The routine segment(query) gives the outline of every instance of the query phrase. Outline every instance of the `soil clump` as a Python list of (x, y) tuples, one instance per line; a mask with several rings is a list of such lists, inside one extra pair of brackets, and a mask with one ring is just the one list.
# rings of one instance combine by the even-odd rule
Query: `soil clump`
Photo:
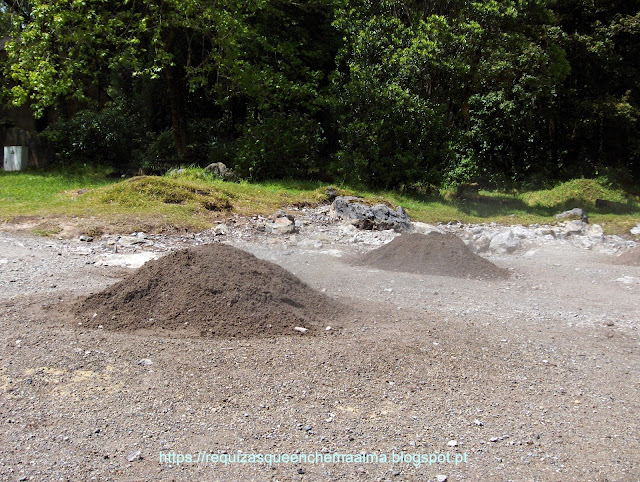
[(362, 256), (353, 263), (357, 265), (366, 265), (385, 270), (392, 271), (463, 278), (484, 279), (504, 279), (509, 277), (509, 271), (498, 267), (489, 261), (470, 251), (461, 239), (454, 235), (432, 232), (425, 235), (421, 234), (403, 234), (385, 245)]
[(209, 337), (255, 337), (287, 334), (308, 335), (324, 331), (327, 325), (334, 327), (334, 320), (346, 309), (340, 303), (311, 288), (285, 269), (237, 248), (218, 243), (213, 243), (174, 252), (156, 260), (149, 261), (136, 272), (100, 293), (94, 294), (75, 304), (74, 311), (83, 326), (130, 332), (184, 332)]

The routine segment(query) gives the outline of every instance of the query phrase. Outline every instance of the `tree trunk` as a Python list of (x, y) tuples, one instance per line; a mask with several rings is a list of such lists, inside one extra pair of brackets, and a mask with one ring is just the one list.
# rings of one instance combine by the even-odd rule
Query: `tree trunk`
[(190, 159), (191, 153), (188, 144), (188, 139), (185, 106), (185, 91), (180, 68), (175, 66), (165, 68), (165, 75), (171, 108), (172, 126), (173, 135), (176, 148), (181, 157), (185, 160)]
[[(183, 160), (187, 160), (191, 158), (191, 154), (188, 145), (188, 137), (185, 107), (186, 89), (184, 81), (183, 69), (176, 65), (172, 65), (165, 68), (164, 73), (171, 109), (173, 135), (176, 148), (180, 156)], [(165, 47), (168, 52), (172, 49), (177, 33), (176, 28), (170, 28), (163, 37)]]

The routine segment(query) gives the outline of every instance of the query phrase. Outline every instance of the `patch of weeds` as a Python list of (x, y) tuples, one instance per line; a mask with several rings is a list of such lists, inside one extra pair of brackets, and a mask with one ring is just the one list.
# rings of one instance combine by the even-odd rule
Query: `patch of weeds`
[(41, 226), (33, 229), (32, 232), (34, 235), (42, 237), (52, 237), (57, 235), (63, 230), (59, 227), (55, 227)]

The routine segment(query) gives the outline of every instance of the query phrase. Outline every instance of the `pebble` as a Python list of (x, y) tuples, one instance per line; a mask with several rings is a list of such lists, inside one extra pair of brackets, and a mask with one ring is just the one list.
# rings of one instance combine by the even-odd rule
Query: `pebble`
[(131, 452), (127, 457), (128, 462), (133, 462), (137, 460), (141, 459), (141, 451), (137, 450), (139, 451)]
[(457, 440), (450, 440), (447, 445), (450, 447), (457, 447), (458, 445), (458, 444)]
[(152, 360), (145, 358), (146, 359), (142, 359), (137, 362), (139, 366), (140, 365), (148, 366), (153, 364)]
[(444, 475), (440, 474), (436, 476), (436, 478), (437, 482), (447, 482), (448, 478), (446, 475)]
[(293, 329), (301, 333), (305, 333), (309, 330), (306, 328), (297, 326)]

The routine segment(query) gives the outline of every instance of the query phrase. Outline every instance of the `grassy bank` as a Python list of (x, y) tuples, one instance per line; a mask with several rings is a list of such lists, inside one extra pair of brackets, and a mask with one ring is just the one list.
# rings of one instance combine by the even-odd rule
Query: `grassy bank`
[[(142, 230), (150, 232), (170, 232), (205, 229), (222, 219), (233, 216), (268, 215), (280, 207), (313, 206), (324, 202), (326, 185), (310, 182), (283, 181), (252, 184), (224, 182), (213, 178), (201, 169), (188, 169), (181, 176), (140, 177), (123, 180), (107, 178), (106, 173), (87, 170), (72, 172), (43, 172), (35, 171), (15, 173), (0, 172), (0, 220), (16, 225), (24, 222), (39, 234), (55, 234), (61, 222), (75, 223), (85, 231), (118, 232)], [(432, 223), (445, 222), (520, 224), (553, 223), (558, 212), (579, 206), (589, 214), (590, 222), (601, 224), (607, 233), (626, 233), (640, 221), (640, 199), (624, 192), (604, 186), (593, 180), (578, 179), (546, 190), (507, 193), (481, 191), (468, 196), (460, 196), (450, 190), (428, 195), (379, 192), (345, 186), (339, 188), (339, 193), (360, 196), (369, 203), (384, 202), (392, 206), (403, 205), (414, 220)]]

